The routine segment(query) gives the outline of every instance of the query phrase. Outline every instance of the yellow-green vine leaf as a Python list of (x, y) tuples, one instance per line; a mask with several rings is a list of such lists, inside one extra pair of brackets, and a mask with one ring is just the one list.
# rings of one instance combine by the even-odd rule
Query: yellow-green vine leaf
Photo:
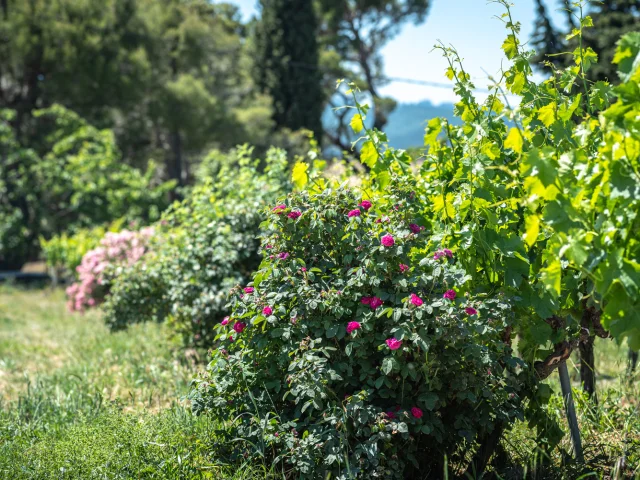
[(368, 139), (362, 146), (360, 154), (361, 161), (372, 169), (374, 167), (378, 159), (378, 154), (376, 149), (372, 141)]
[(528, 246), (532, 247), (535, 243), (539, 234), (540, 226), (540, 215), (530, 215), (525, 218), (525, 232), (523, 236), (523, 239)]
[(350, 122), (351, 127), (355, 133), (360, 133), (364, 128), (363, 119), (360, 113), (356, 113), (352, 118)]
[(520, 132), (517, 128), (511, 128), (507, 137), (504, 144), (505, 148), (511, 148), (515, 153), (521, 154), (523, 150), (523, 140), (522, 136)]
[(292, 180), (296, 187), (300, 189), (304, 188), (304, 187), (308, 182), (308, 178), (307, 171), (309, 167), (306, 163), (302, 162), (297, 162), (293, 169), (292, 176)]
[(538, 118), (546, 127), (550, 127), (554, 123), (557, 106), (556, 102), (552, 102), (542, 107), (538, 111)]
[(555, 259), (546, 267), (542, 269), (541, 268), (540, 279), (548, 291), (552, 293), (557, 297), (561, 294), (561, 287), (562, 269), (560, 259)]

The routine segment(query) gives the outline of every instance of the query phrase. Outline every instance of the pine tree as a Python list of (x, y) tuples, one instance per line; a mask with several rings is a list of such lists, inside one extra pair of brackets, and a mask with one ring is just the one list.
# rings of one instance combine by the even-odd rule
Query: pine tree
[(562, 38), (561, 34), (555, 30), (547, 13), (546, 8), (542, 0), (535, 0), (536, 6), (536, 18), (533, 35), (532, 33), (531, 43), (536, 51), (536, 55), (533, 59), (534, 62), (540, 65), (541, 69), (548, 70), (544, 65), (545, 61), (553, 63), (558, 61), (554, 54), (560, 53), (563, 49)]
[(318, 138), (322, 133), (321, 120), (323, 106), (322, 77), (318, 65), (317, 23), (312, 0), (261, 0), (262, 17), (256, 28), (256, 64), (255, 71), (256, 83), (263, 92), (269, 94), (273, 100), (273, 119), (277, 127), (295, 130), (305, 128), (313, 131)]
[[(598, 63), (592, 66), (587, 75), (591, 81), (608, 81), (613, 83), (617, 81), (617, 66), (612, 61), (618, 40), (623, 34), (640, 29), (640, 0), (604, 0), (590, 3), (583, 15), (588, 15), (592, 17), (594, 28), (584, 29), (583, 48), (592, 48), (598, 56)], [(536, 26), (532, 38), (532, 42), (538, 53), (537, 60), (542, 61), (548, 54), (562, 52), (573, 52), (578, 46), (576, 37), (567, 43), (565, 36), (575, 28), (579, 19), (578, 11), (571, 4), (570, 0), (558, 0), (565, 14), (567, 23), (562, 31), (556, 31), (552, 26), (542, 0), (536, 0), (537, 10)], [(573, 64), (574, 58), (569, 54), (545, 58), (561, 68)]]

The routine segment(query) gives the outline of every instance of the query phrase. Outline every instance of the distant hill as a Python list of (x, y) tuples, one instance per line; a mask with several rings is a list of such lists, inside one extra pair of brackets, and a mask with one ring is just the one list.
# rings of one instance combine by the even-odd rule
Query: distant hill
[(459, 119), (453, 117), (453, 104), (449, 104), (433, 105), (429, 100), (416, 103), (400, 103), (391, 114), (387, 124), (384, 129), (388, 136), (391, 146), (398, 148), (418, 147), (423, 145), (423, 141), (424, 133), (427, 121), (435, 117), (443, 117), (448, 119), (453, 124), (460, 124)]

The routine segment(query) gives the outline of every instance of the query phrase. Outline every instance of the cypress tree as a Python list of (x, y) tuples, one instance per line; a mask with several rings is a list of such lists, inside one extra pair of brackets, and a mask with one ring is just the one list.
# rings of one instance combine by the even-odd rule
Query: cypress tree
[(294, 130), (305, 128), (311, 130), (319, 138), (322, 132), (321, 121), (323, 106), (322, 76), (318, 65), (319, 59), (317, 37), (318, 27), (312, 0), (260, 0), (262, 11), (262, 17), (256, 28), (256, 55), (255, 80), (260, 89), (271, 96), (273, 101), (273, 120), (278, 128), (288, 128)]

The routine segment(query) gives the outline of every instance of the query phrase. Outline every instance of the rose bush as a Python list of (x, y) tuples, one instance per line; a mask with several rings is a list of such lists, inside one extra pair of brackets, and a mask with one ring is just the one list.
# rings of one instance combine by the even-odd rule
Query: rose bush
[(231, 462), (266, 461), (300, 478), (406, 478), (413, 473), (440, 475), (445, 454), (463, 464), (471, 449), (522, 415), (523, 386), (530, 370), (513, 354), (508, 340), (512, 318), (510, 303), (499, 293), (474, 295), (466, 273), (456, 265), (455, 253), (445, 249), (429, 250), (430, 237), (410, 180), (394, 177), (383, 196), (362, 200), (362, 193), (343, 188), (293, 194), (270, 210), (262, 241), (264, 260), (249, 286), (234, 289), (231, 314), (216, 326), (218, 344), (206, 372), (197, 380), (191, 396), (195, 412), (206, 413), (219, 421), (221, 441), (214, 447), (214, 454)]

